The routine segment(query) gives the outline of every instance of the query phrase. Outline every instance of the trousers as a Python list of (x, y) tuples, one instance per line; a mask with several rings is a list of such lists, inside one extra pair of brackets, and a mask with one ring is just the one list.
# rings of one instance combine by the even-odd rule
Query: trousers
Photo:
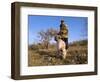
[(61, 38), (66, 44), (66, 49), (68, 49), (68, 38)]

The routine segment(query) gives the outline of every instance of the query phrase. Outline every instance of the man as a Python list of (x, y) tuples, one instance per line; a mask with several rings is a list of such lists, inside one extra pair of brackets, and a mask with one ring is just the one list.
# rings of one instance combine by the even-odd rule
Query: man
[(68, 49), (68, 27), (64, 24), (64, 20), (61, 20), (60, 29), (59, 35), (60, 35), (62, 40), (66, 43), (66, 49)]

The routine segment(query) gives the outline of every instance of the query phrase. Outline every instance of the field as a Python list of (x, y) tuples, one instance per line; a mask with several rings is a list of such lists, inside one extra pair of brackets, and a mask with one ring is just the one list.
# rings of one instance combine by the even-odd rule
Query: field
[(72, 43), (69, 44), (69, 46), (67, 56), (65, 60), (60, 57), (58, 57), (56, 47), (55, 49), (55, 44), (49, 45), (49, 48), (47, 49), (44, 48), (43, 45), (39, 44), (33, 44), (29, 46), (28, 51), (28, 66), (43, 66), (58, 65), (65, 65), (80, 64), (84, 64), (88, 63), (88, 54), (87, 50), (88, 52), (87, 48), (88, 50), (87, 46), (88, 42), (87, 44), (87, 40), (82, 40), (80, 41), (76, 41)]

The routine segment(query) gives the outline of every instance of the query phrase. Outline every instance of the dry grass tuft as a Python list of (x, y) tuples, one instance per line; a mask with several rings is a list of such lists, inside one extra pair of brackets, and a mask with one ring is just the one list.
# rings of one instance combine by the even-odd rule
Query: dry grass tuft
[(58, 65), (63, 65), (78, 64), (85, 64), (89, 62), (87, 62), (88, 56), (87, 50), (88, 52), (87, 47), (87, 41), (83, 40), (85, 41), (79, 41), (69, 44), (68, 53), (66, 59), (64, 60), (60, 57), (57, 56), (57, 53), (54, 45), (49, 46), (49, 49), (43, 49), (43, 47), (38, 45), (33, 45), (29, 46), (28, 55), (28, 66), (43, 66)]

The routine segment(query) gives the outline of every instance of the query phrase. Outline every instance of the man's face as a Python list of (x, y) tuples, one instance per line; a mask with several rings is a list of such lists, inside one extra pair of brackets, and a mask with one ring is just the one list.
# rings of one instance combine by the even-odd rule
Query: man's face
[(64, 20), (61, 20), (62, 25), (64, 22)]

